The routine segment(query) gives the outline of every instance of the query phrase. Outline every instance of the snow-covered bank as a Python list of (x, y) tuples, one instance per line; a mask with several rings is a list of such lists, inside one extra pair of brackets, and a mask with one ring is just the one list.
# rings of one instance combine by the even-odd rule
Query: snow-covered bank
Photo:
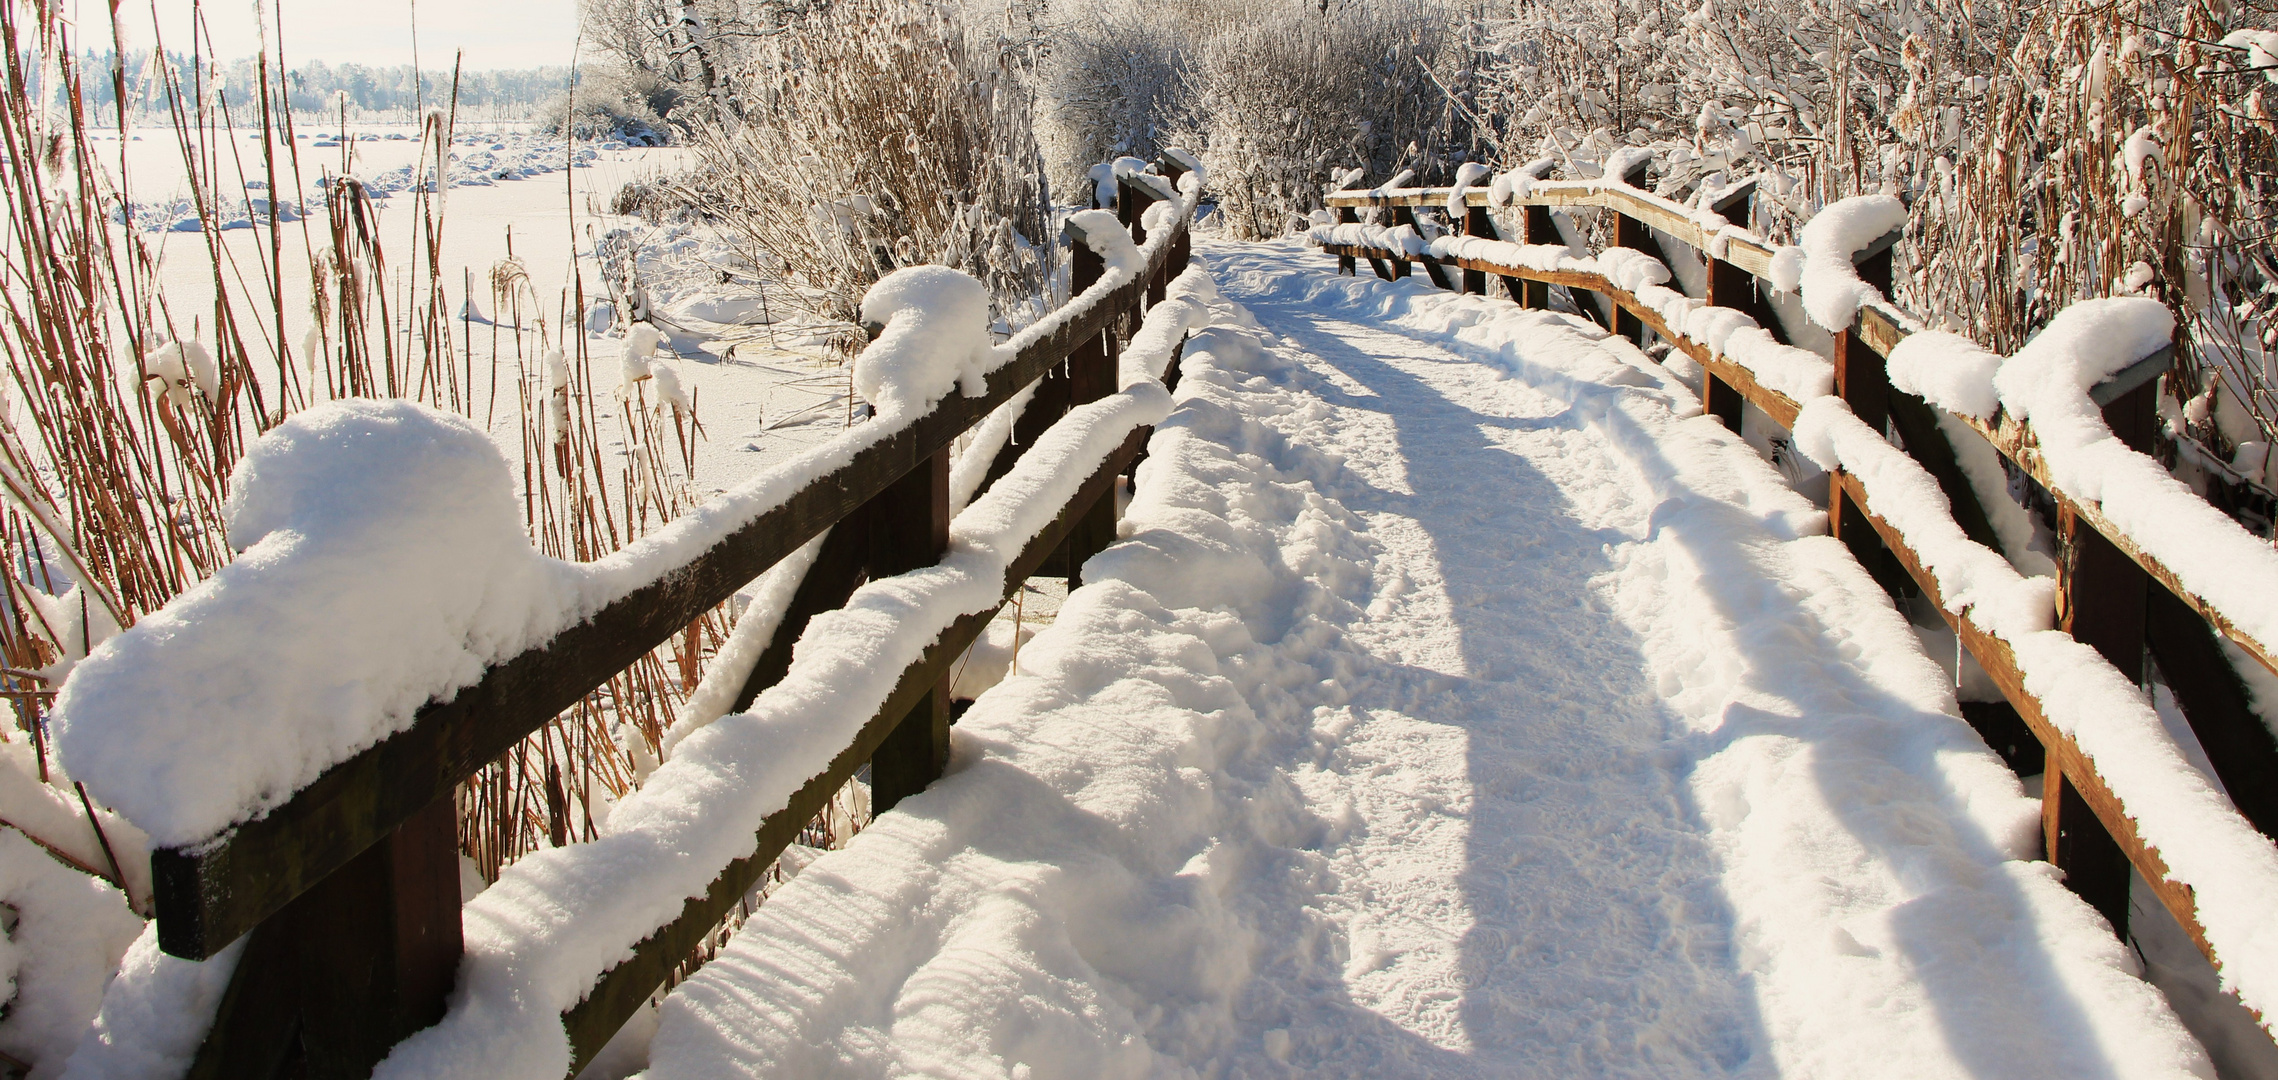
[(1175, 414), (1158, 429), (1118, 546), (1093, 561), (1060, 618), (960, 723), (953, 773), (780, 890), (723, 955), (669, 997), (651, 1052), (653, 1077), (932, 1071), (968, 1075), (1513, 1075), (2208, 1076), (2206, 1059), (2095, 915), (2031, 861), (2036, 805), (1955, 713), (1953, 688), (1895, 610), (1773, 469), (1627, 345), (1580, 321), (1419, 286), (1290, 270), (1306, 254), (1289, 246), (1204, 252), (1263, 327), (1207, 330), (1188, 348)]

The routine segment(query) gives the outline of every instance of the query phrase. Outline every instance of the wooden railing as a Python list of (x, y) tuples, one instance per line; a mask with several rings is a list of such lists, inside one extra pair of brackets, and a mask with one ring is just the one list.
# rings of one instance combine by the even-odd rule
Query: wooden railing
[[(2069, 497), (2055, 481), (2029, 425), (2004, 413), (1990, 422), (1958, 416), (2035, 483), (2056, 508), (2054, 530), (2059, 550), (2058, 627), (2094, 649), (2131, 682), (2146, 684), (2146, 654), (2157, 664), (2237, 811), (2264, 837), (2278, 836), (2278, 741), (2255, 713), (2247, 688), (2222, 652), (2224, 641), (2278, 673), (2278, 645), (2247, 633), (2182, 584), (2180, 575), (2106, 518), (2097, 505)], [(2043, 845), (2070, 887), (2125, 933), (2131, 865), (2217, 967), (2223, 960), (2202, 926), (2192, 885), (2177, 880), (2092, 756), (2053, 721), (2045, 701), (2028, 689), (2010, 644), (1967, 611), (1948, 610), (1936, 579), (1898, 529), (1874, 510), (1873, 494), (1858, 477), (1837, 468), (1829, 481), (1829, 525), (1876, 580), (1895, 595), (1918, 592), (1938, 607), (1964, 646), (2000, 688), (2005, 703), (1963, 703), (1964, 715), (2021, 776), (2043, 776)], [(1468, 189), (1449, 218), (1452, 233), (1528, 244), (1569, 245), (1554, 213), (1587, 206), (1612, 216), (1609, 246), (1637, 249), (1667, 263), (1663, 243), (1693, 248), (1707, 269), (1701, 301), (1743, 312), (1783, 345), (1789, 339), (1771, 304), (1773, 247), (1738, 228), (1705, 229), (1693, 210), (1643, 191), (1643, 168), (1618, 181), (1535, 181), (1506, 203), (1508, 226), (1496, 220), (1490, 188)], [(1543, 268), (1322, 239), (1347, 274), (1365, 260), (1385, 279), (1405, 278), (1418, 263), (1437, 287), (1484, 294), (1495, 277), (1511, 300), (1529, 308), (1549, 308), (1552, 286), (1570, 290), (1576, 310), (1641, 345), (1655, 335), (1700, 365), (1703, 410), (1737, 431), (1744, 401), (1780, 427), (1793, 428), (1804, 403), (1763, 384), (1755, 372), (1667, 325), (1659, 311), (1600, 272)], [(1869, 302), (1833, 340), (1834, 391), (1870, 429), (1887, 434), (1937, 482), (1967, 538), (1998, 552), (2001, 546), (1932, 404), (1891, 387), (1885, 359), (1918, 323), (1886, 302)], [(2159, 380), (2174, 358), (2171, 344), (2117, 374), (2091, 393), (2115, 434), (2136, 451), (2152, 450)], [(1333, 192), (1326, 200), (1343, 223), (1358, 223), (1361, 209), (1375, 209), (1383, 226), (1416, 226), (1419, 213), (1448, 211), (1449, 188)], [(1853, 257), (1860, 278), (1890, 296), (1895, 230)], [(1745, 229), (1753, 191), (1737, 188), (1710, 209)]]
[[(1104, 263), (1078, 236), (1070, 291), (1081, 298), (989, 377), (983, 396), (948, 395), (929, 414), (873, 443), (683, 564), (543, 645), (491, 667), (476, 684), (421, 709), (410, 728), (331, 768), (272, 811), (207, 844), (152, 854), (160, 947), (178, 958), (205, 959), (250, 934), (191, 1072), (192, 1077), (366, 1076), (399, 1040), (441, 1018), (463, 951), (455, 787), (824, 530), (830, 532), (736, 701), (741, 710), (788, 671), (792, 646), (815, 616), (842, 605), (863, 581), (934, 565), (948, 548), (951, 443), (1029, 384), (1038, 386), (983, 486), (1008, 472), (1019, 452), (1072, 407), (1115, 392), (1117, 348), (1188, 262), (1187, 215), (1178, 215), (1139, 276), (1097, 296)], [(868, 763), (878, 813), (939, 777), (948, 757), (950, 669), (996, 612), (961, 617), (910, 666), (859, 734), (761, 826), (750, 848), (563, 1015), (576, 1073), (710, 935), (827, 801)], [(1134, 430), (1010, 564), (1003, 598), (1041, 569), (1069, 576), (1115, 537), (1114, 483), (1143, 450), (1148, 430)], [(1144, 242), (1143, 210), (1175, 190), (1183, 168), (1166, 156), (1159, 175), (1122, 182), (1117, 216)]]

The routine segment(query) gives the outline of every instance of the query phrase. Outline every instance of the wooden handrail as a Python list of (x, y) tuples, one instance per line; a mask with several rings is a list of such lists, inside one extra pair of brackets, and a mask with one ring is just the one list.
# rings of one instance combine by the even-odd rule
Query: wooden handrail
[[(2098, 508), (2070, 498), (2054, 482), (2027, 425), (2003, 416), (1991, 425), (1969, 417), (1960, 417), (2052, 496), (2063, 512), (2073, 514), (2141, 566), (2154, 580), (2273, 674), (2278, 676), (2278, 643), (2265, 642), (2243, 630), (2182, 584), (2178, 575), (2104, 516)], [(1526, 195), (1513, 199), (1509, 206), (1584, 206), (1606, 209), (1638, 220), (1705, 255), (1715, 247), (1719, 234), (1705, 230), (1693, 211), (1675, 202), (1629, 186), (1594, 181), (1534, 181)], [(1863, 305), (1851, 329), (1859, 341), (1885, 357), (1920, 326), (1919, 321), (1884, 301)], [(1334, 192), (1325, 199), (1331, 207), (1444, 207), (1452, 187)], [(1759, 239), (1724, 232), (1724, 260), (1768, 284), (1773, 249)], [(1462, 264), (1501, 275), (1572, 286), (1615, 296), (1610, 281), (1597, 285), (1554, 280), (1538, 271), (1498, 267), (1473, 260)], [(1769, 415), (1793, 417), (1797, 405), (1782, 394), (1764, 402), (1750, 399)], [(1340, 245), (1331, 249), (1340, 254), (1382, 259), (1405, 258), (1382, 250)], [(1741, 378), (1731, 365), (1713, 365), (1696, 346), (1685, 351), (1721, 377)], [(1492, 207), (1490, 190), (1474, 187), (1465, 192), (1466, 206)], [(1644, 319), (1642, 305), (1616, 297), (1616, 303)], [(1896, 241), (1895, 232), (1870, 245), (1869, 254)], [(1676, 336), (1662, 334), (1675, 345)]]
[[(2047, 752), (2045, 776), (2054, 777), (2043, 803), (2055, 803), (2070, 789), (2213, 965), (2222, 964), (2200, 923), (2192, 888), (2173, 879), (2156, 846), (2142, 836), (2119, 796), (2072, 737), (2052, 723), (2040, 698), (2027, 689), (2009, 643), (1977, 623), (1974, 611), (1947, 611), (1939, 584), (1897, 529), (1872, 510), (1871, 494), (1857, 477), (1837, 470), (1834, 487), (1855, 503), (1877, 538), (1944, 617)], [(1659, 312), (1599, 273), (1574, 270), (1547, 271), (1468, 257), (1447, 259), (1469, 270), (1504, 278), (1518, 300), (1516, 281), (1539, 282), (1599, 293), (1695, 361), (1782, 427), (1793, 428), (1802, 403), (1759, 382), (1746, 366), (1722, 357), (1668, 325)], [(2173, 573), (2131, 541), (2096, 510), (2068, 498), (2049, 481), (2047, 466), (2027, 424), (2004, 414), (1991, 423), (1961, 418), (2056, 497), (2061, 512), (2112, 541), (2115, 547), (2208, 624), (2269, 667), (2272, 654), (2181, 586)], [(1518, 200), (1520, 206), (1596, 204), (1680, 227), (1662, 229), (1684, 243), (1701, 236), (1697, 222), (1671, 220), (1665, 200), (1618, 188), (1584, 192), (1572, 185), (1546, 195)], [(1914, 322), (1884, 302), (1865, 306), (1849, 335), (1881, 356), (1913, 330)], [(1444, 204), (1448, 190), (1416, 189), (1380, 194), (1339, 193), (1330, 197), (1334, 207)], [(2272, 798), (2232, 779), (2233, 798), (2253, 825), (2269, 836), (2278, 819), (2266, 806)], [(1346, 265), (1359, 258), (1396, 264), (1415, 256), (1387, 248), (1331, 242), (1320, 245)], [(2134, 365), (2097, 399), (2145, 392), (2144, 372), (2161, 367), (2159, 356)], [(2260, 757), (2250, 767), (2266, 783), (2269, 774), (2267, 747), (2247, 746)], [(1727, 237), (1733, 252), (1764, 250)], [(2044, 811), (2054, 848), (2057, 816)], [(1473, 192), (1472, 205), (1484, 205), (1485, 192)]]
[[(948, 395), (926, 414), (892, 431), (856, 430), (845, 462), (735, 526), (703, 551), (548, 642), (489, 668), (473, 686), (418, 711), (410, 728), (331, 768), (275, 809), (204, 844), (153, 853), (160, 943), (170, 953), (202, 960), (252, 931), (190, 1072), (193, 1078), (269, 1074), (296, 1061), (313, 1075), (367, 1073), (401, 1037), (437, 1021), (460, 957), (458, 866), (452, 792), (461, 782), (818, 534), (844, 523), (825, 545), (848, 544), (853, 578), (841, 573), (819, 589), (842, 603), (862, 574), (891, 574), (938, 558), (910, 530), (946, 536), (948, 452), (953, 441), (1024, 388), (1070, 363), (1112, 392), (1114, 361), (1107, 340), (1186, 264), (1194, 188), (1134, 276), (1101, 290), (1102, 260), (1078, 257), (1074, 301), (1015, 339), (1013, 355), (988, 375), (982, 396)], [(581, 1067), (719, 924), (826, 801), (867, 761), (877, 769), (880, 788), (921, 789), (946, 761), (948, 668), (988, 624), (989, 613), (960, 618), (927, 648), (851, 742), (760, 825), (749, 854), (734, 860), (670, 922), (649, 934), (562, 1017)], [(1109, 508), (1105, 542), (1113, 540), (1112, 484), (1145, 443), (1144, 428), (1129, 435), (1008, 567), (1007, 597), (1053, 553), (1074, 566), (1099, 546), (1098, 507)], [(787, 618), (770, 650), (786, 653), (807, 620)], [(916, 725), (913, 710), (930, 698), (933, 723)], [(366, 938), (333, 956), (335, 943)]]
[(544, 645), (490, 668), (475, 685), (420, 709), (411, 727), (333, 767), (262, 818), (239, 825), (216, 844), (154, 851), (152, 863), (161, 948), (192, 960), (209, 957), (473, 774), (791, 552), (950, 444), (970, 427), (1134, 305), (1171, 258), (1174, 243), (1163, 243), (1145, 272), (1055, 326), (990, 375), (983, 397), (948, 396), (927, 416), (864, 449), (672, 572), (630, 593)]

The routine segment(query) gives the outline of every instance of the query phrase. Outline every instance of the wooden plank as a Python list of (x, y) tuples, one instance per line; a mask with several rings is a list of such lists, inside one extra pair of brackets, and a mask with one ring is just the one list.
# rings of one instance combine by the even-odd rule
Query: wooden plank
[(952, 395), (914, 425), (858, 451), (847, 464), (819, 478), (671, 573), (630, 593), (541, 647), (500, 664), (450, 700), (423, 706), (412, 727), (334, 767), (265, 816), (239, 825), (217, 845), (154, 851), (152, 861), (161, 946), (172, 955), (205, 959), (359, 854), (453, 787), (801, 545), (951, 443), (963, 431), (1067, 355), (1080, 339), (1099, 334), (1144, 291), (1144, 277), (1128, 283), (1026, 349), (992, 376), (983, 397)]
[[(996, 614), (994, 610), (960, 617), (901, 677), (884, 705), (863, 726), (854, 741), (794, 794), (784, 809), (768, 816), (759, 830), (753, 853), (731, 864), (702, 896), (688, 899), (680, 916), (642, 941), (631, 958), (604, 974), (584, 1000), (563, 1015), (572, 1046), (573, 1078), (741, 900), (775, 860), (918, 702), (929, 694)], [(1007, 601), (1043, 562), (1046, 555), (1064, 544), (1067, 532), (1086, 508), (1111, 493), (1115, 478), (1145, 445), (1148, 429), (1135, 430), (1084, 483), (1054, 523), (1035, 536), (1008, 568), (1003, 596)]]

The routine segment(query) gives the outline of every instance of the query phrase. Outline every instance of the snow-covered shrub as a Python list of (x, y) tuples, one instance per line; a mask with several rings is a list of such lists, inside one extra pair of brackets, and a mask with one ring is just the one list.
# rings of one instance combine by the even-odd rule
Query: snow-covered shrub
[(1050, 268), (1048, 193), (1034, 132), (1032, 99), (1023, 73), (1026, 45), (1012, 42), (994, 26), (969, 24), (960, 7), (924, 0), (846, 0), (796, 18), (757, 45), (750, 78), (765, 89), (745, 104), (743, 121), (707, 123), (692, 140), (699, 164), (679, 184), (684, 201), (717, 223), (747, 264), (817, 314), (852, 326), (856, 303), (870, 283), (899, 267), (935, 263), (965, 270), (988, 284), (1002, 314), (1040, 293)]
[(1469, 148), (1469, 128), (1439, 86), (1457, 67), (1455, 11), (1431, 0), (1392, 0), (1364, 6), (1281, 8), (1213, 34), (1197, 51), (1189, 76), (1190, 109), (1173, 141), (1200, 147), (1228, 226), (1239, 236), (1271, 236), (1303, 227), (1337, 169), (1358, 166), (1378, 180), (1410, 167), (1426, 182), (1443, 181)]
[(1040, 68), (1040, 131), (1058, 188), (1072, 191), (1091, 164), (1127, 154), (1149, 159), (1166, 145), (1199, 150), (1231, 229), (1242, 236), (1270, 236), (1301, 227), (1334, 173), (1358, 166), (1379, 180), (1412, 167), (1423, 182), (1444, 182), (1472, 150), (1472, 116), (1441, 88), (1467, 85), (1470, 76), (1459, 32), (1465, 24), (1462, 9), (1439, 0), (1381, 0), (1365, 4), (1282, 5), (1248, 0), (1207, 0), (1167, 5), (1134, 0), (1087, 0), (1056, 11), (1046, 30), (1052, 48)]
[(662, 99), (668, 112), (675, 99), (659, 85), (657, 94), (646, 94), (613, 79), (596, 79), (586, 86), (560, 96), (543, 110), (538, 119), (539, 130), (558, 136), (583, 140), (613, 140), (636, 146), (661, 146), (671, 141), (671, 128), (655, 105)]
[[(741, 107), (741, 74), (750, 66), (746, 44), (778, 26), (789, 5), (728, 0), (580, 0), (580, 29), (590, 50), (600, 56), (598, 78), (630, 112), (690, 124), (699, 116), (739, 114)], [(684, 107), (691, 115), (675, 116)]]
[(1064, 202), (1080, 202), (1087, 169), (1094, 164), (1127, 155), (1150, 160), (1167, 144), (1168, 131), (1186, 112), (1185, 90), (1193, 27), (1182, 25), (1160, 5), (1124, 0), (1099, 0), (1070, 6), (1048, 33), (1053, 46), (1039, 67), (1038, 136), (1051, 169), (1052, 183)]
[[(1896, 300), (2003, 352), (2016, 349), (2063, 306), (2078, 299), (2135, 293), (2157, 296), (2174, 308), (2185, 339), (2169, 421), (2225, 461), (2278, 433), (2278, 375), (2265, 351), (2278, 339), (2278, 259), (2269, 239), (2278, 229), (2278, 144), (2254, 50), (2276, 20), (2267, 8), (2205, 0), (2127, 0), (2105, 5), (2048, 5), (2016, 0), (1923, 4), (1902, 0), (1752, 0), (1748, 3), (1545, 0), (1467, 26), (1479, 79), (1452, 94), (1478, 115), (1507, 166), (1547, 156), (1573, 175), (1597, 175), (1597, 163), (1621, 147), (1649, 146), (1659, 161), (1658, 189), (1681, 199), (1755, 176), (1757, 227), (1786, 243), (1817, 209), (1847, 196), (1887, 191), (1908, 201), (1911, 217), (1899, 258)], [(2267, 483), (2265, 458), (2251, 476), (2216, 462), (2214, 469)]]

